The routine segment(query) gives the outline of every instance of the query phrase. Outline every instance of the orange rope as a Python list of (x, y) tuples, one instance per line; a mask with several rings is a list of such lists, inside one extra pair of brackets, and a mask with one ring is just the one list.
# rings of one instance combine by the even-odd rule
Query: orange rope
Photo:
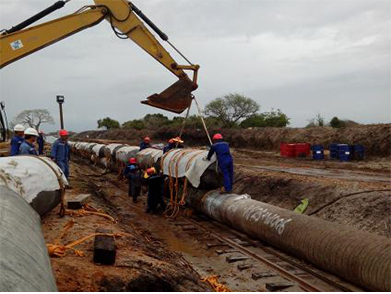
[(105, 236), (120, 237), (124, 235), (117, 233), (113, 234), (99, 233), (94, 233), (79, 239), (73, 242), (66, 245), (52, 244), (46, 244), (48, 250), (49, 256), (54, 257), (64, 257), (66, 254), (66, 250), (73, 250), (77, 256), (84, 256), (84, 254), (82, 251), (72, 248), (75, 246), (79, 244), (84, 242), (89, 239), (96, 236)]
[(201, 279), (201, 281), (206, 282), (213, 288), (215, 292), (232, 292), (228, 287), (218, 282), (218, 277), (217, 275), (213, 275)]
[(103, 217), (110, 220), (115, 223), (117, 222), (115, 219), (106, 213), (103, 212), (103, 210), (99, 210), (93, 207), (88, 205), (84, 205), (82, 209), (76, 210), (72, 210), (66, 209), (65, 213), (66, 215), (82, 217), (81, 216), (91, 215), (95, 215)]

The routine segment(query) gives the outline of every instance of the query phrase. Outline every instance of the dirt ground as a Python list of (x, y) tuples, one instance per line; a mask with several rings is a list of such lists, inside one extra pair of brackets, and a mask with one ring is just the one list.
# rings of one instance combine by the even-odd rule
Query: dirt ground
[(115, 233), (123, 234), (121, 238), (116, 238), (116, 246), (117, 254), (115, 264), (111, 266), (92, 263), (94, 237), (74, 248), (83, 252), (84, 256), (76, 256), (74, 252), (68, 250), (65, 257), (52, 257), (51, 262), (59, 291), (116, 291), (141, 291), (145, 292), (154, 291), (210, 291), (210, 287), (205, 282), (201, 282), (199, 276), (181, 255), (170, 250), (148, 230), (148, 224), (139, 224), (131, 210), (127, 209), (120, 211), (99, 197), (99, 193), (89, 183), (93, 178), (88, 179), (85, 175), (90, 173), (88, 167), (82, 172), (72, 164), (71, 169), (72, 179), (71, 177), (72, 190), (67, 190), (66, 197), (70, 199), (79, 194), (94, 192), (90, 205), (96, 208), (101, 209), (116, 219), (117, 223), (103, 217), (92, 215), (79, 217), (66, 215), (63, 219), (58, 216), (58, 208), (43, 217), (43, 230), (46, 243), (53, 243), (59, 236), (63, 226), (73, 219), (74, 225), (59, 243), (65, 245), (95, 232), (96, 228), (102, 228), (111, 230)]
[[(227, 247), (208, 247), (217, 242), (201, 231), (187, 231), (181, 224), (181, 219), (168, 217), (161, 214), (153, 215), (144, 213), (146, 196), (142, 194), (137, 204), (132, 204), (127, 194), (127, 183), (118, 179), (115, 173), (103, 174), (104, 170), (88, 164), (87, 160), (74, 158), (71, 167), (71, 183), (73, 188), (67, 191), (67, 199), (81, 193), (92, 193), (91, 206), (102, 209), (116, 219), (116, 223), (99, 216), (67, 217), (59, 218), (57, 208), (43, 218), (43, 229), (47, 243), (52, 243), (60, 234), (62, 228), (71, 218), (76, 223), (60, 242), (66, 244), (92, 233), (99, 227), (112, 230), (116, 233), (123, 233), (123, 237), (116, 239), (117, 251), (117, 259), (113, 266), (98, 265), (92, 262), (93, 239), (74, 247), (84, 252), (85, 256), (79, 257), (69, 250), (66, 256), (61, 258), (56, 257), (50, 258), (57, 282), (60, 291), (211, 291), (207, 284), (201, 281), (201, 277), (218, 275), (220, 282), (232, 291), (264, 291), (265, 283), (287, 283), (287, 280), (275, 273), (270, 274), (270, 270), (266, 265), (249, 261), (231, 264), (225, 259), (229, 256), (237, 256), (238, 253), (219, 255), (216, 249), (227, 249)], [(297, 284), (293, 284), (283, 291), (303, 291)], [(349, 287), (356, 288), (332, 275), (329, 277)], [(238, 264), (251, 264), (250, 269), (239, 270)], [(221, 226), (222, 231), (232, 237), (233, 232)], [(265, 278), (253, 279), (253, 274), (265, 274)], [(335, 290), (322, 283), (317, 285), (323, 289)], [(211, 221), (207, 219), (206, 224), (213, 226)]]

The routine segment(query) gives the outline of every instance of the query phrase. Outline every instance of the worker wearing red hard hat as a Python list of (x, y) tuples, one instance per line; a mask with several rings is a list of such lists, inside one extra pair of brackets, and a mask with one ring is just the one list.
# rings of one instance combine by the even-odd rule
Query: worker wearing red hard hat
[(64, 129), (60, 129), (59, 134), (60, 138), (55, 141), (52, 146), (51, 153), (51, 158), (53, 159), (63, 172), (67, 179), (69, 178), (69, 169), (70, 151), (70, 147), (68, 143), (68, 131)]
[(137, 203), (137, 199), (141, 192), (141, 179), (142, 181), (141, 171), (137, 163), (137, 159), (133, 157), (129, 159), (129, 163), (125, 169), (124, 172), (124, 176), (129, 179), (128, 180), (129, 187), (128, 190), (128, 196), (133, 198), (133, 203)]
[(214, 144), (210, 148), (209, 152), (205, 160), (210, 160), (214, 153), (216, 153), (217, 161), (218, 161), (218, 165), (223, 175), (224, 181), (224, 193), (228, 193), (232, 192), (233, 184), (233, 176), (234, 172), (233, 167), (233, 160), (228, 143), (223, 141), (223, 136), (217, 132), (213, 137)]
[(144, 138), (140, 145), (140, 147), (139, 151), (141, 151), (148, 148), (151, 148), (150, 142), (151, 142), (150, 136), (149, 138), (148, 136)]

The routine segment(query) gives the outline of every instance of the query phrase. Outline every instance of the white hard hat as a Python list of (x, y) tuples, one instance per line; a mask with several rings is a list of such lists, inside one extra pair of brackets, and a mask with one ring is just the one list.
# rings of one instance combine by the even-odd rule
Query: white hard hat
[(36, 129), (32, 128), (27, 128), (24, 133), (26, 134), (24, 135), (30, 135), (38, 137), (38, 131), (37, 133)]
[(23, 125), (19, 124), (18, 124), (14, 126), (14, 131), (17, 132), (23, 132), (25, 129)]

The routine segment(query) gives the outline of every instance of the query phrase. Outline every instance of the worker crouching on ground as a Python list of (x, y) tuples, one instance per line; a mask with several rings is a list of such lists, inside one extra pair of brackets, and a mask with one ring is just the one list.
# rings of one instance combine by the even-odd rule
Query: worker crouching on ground
[(228, 193), (232, 192), (233, 184), (233, 176), (234, 172), (233, 165), (233, 160), (228, 143), (223, 141), (223, 136), (220, 134), (215, 134), (213, 137), (214, 144), (210, 148), (209, 152), (205, 160), (210, 160), (214, 153), (216, 153), (217, 161), (218, 161), (218, 165), (223, 175), (224, 181), (224, 193)]
[(44, 139), (44, 133), (41, 129), (39, 132), (39, 136), (37, 138), (38, 150), (38, 154), (41, 155), (43, 154), (45, 140)]
[(60, 138), (55, 141), (52, 146), (51, 153), (51, 158), (53, 159), (63, 172), (67, 179), (69, 178), (69, 169), (70, 151), (70, 147), (67, 140), (68, 140), (68, 132), (65, 130), (60, 130), (59, 133)]
[(141, 190), (141, 181), (142, 177), (141, 175), (141, 171), (138, 165), (137, 166), (137, 162), (136, 158), (130, 158), (129, 161), (129, 166), (128, 164), (124, 171), (124, 176), (128, 178), (129, 184), (129, 186), (128, 195), (132, 197), (133, 199), (133, 203), (136, 203), (137, 201), (138, 196), (140, 196)]
[(15, 134), (11, 141), (10, 146), (10, 156), (15, 156), (19, 154), (19, 151), (20, 147), (24, 141), (24, 131), (25, 129), (23, 125), (19, 124), (16, 124), (14, 128), (14, 134)]
[(19, 149), (19, 155), (38, 155), (38, 153), (34, 145), (38, 136), (38, 132), (33, 128), (27, 128), (24, 133), (24, 140)]
[(141, 143), (140, 142), (140, 147), (139, 151), (141, 151), (148, 148), (152, 148), (151, 147), (150, 143), (151, 141), (150, 137), (145, 137)]
[(156, 169), (154, 167), (147, 169), (146, 174), (144, 178), (148, 187), (147, 204), (146, 213), (157, 213), (160, 208), (163, 212), (166, 208), (166, 205), (163, 199), (163, 194), (162, 196), (163, 188), (163, 178), (161, 174), (157, 173)]
[(173, 138), (168, 141), (170, 143), (164, 147), (163, 150), (163, 154), (164, 154), (169, 151), (173, 149), (185, 148), (184, 147), (182, 144), (185, 142), (179, 137), (175, 137), (177, 138)]

